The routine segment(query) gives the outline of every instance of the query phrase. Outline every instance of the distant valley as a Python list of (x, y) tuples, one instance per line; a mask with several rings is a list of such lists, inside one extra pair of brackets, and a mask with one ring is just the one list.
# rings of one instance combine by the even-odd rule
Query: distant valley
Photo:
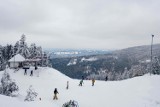
[[(53, 68), (54, 68), (60, 71), (70, 77), (75, 78), (81, 78), (82, 74), (87, 79), (93, 78), (93, 77), (97, 79), (104, 80), (107, 75), (109, 80), (120, 80), (130, 78), (137, 76), (140, 76), (150, 72), (150, 54), (151, 50), (149, 45), (147, 46), (148, 45), (144, 46), (139, 46), (113, 51), (89, 51), (85, 50), (85, 51), (78, 52), (80, 51), (71, 51), (76, 53), (68, 54), (61, 54), (59, 51), (59, 54), (53, 54), (53, 55), (50, 60)], [(153, 64), (155, 64), (159, 63), (160, 53), (160, 44), (157, 44), (153, 46)], [(159, 73), (160, 72), (155, 69), (155, 74)], [(77, 52), (81, 53), (79, 54), (75, 52)]]

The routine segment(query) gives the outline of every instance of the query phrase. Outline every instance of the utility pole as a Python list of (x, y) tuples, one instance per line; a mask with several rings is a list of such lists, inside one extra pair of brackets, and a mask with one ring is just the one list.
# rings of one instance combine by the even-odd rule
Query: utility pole
[(14, 70), (15, 68), (15, 50), (13, 49), (14, 61)]
[(43, 51), (41, 51), (41, 66), (43, 66)]
[(152, 62), (153, 57), (152, 53), (153, 41), (154, 35), (152, 35), (151, 46), (151, 68), (150, 75), (152, 72), (153, 67)]

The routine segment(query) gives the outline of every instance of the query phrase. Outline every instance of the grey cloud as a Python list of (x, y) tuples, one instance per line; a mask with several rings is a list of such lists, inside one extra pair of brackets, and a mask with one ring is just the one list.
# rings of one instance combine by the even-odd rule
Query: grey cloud
[[(12, 41), (7, 38), (13, 34), (15, 38), (19, 38), (22, 33), (28, 35), (28, 41), (32, 42), (36, 41), (39, 45), (40, 44), (44, 45), (44, 47), (57, 48), (98, 48), (102, 49), (111, 48), (122, 48), (137, 45), (149, 44), (150, 35), (153, 34), (158, 35), (160, 26), (160, 16), (159, 12), (160, 8), (160, 0), (149, 1), (151, 0), (122, 0), (87, 0), (79, 0), (81, 1), (73, 0), (47, 0), (43, 1), (35, 0), (23, 0), (25, 1), (17, 0), (0, 0), (1, 4), (0, 5), (0, 23), (0, 37), (4, 39), (0, 40), (1, 43), (6, 43), (5, 40)], [(156, 43), (160, 43), (157, 39)]]

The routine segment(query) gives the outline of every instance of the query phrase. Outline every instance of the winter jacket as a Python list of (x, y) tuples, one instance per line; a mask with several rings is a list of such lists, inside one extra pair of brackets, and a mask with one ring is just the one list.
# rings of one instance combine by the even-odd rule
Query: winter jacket
[(56, 88), (54, 91), (54, 94), (57, 94), (58, 92)]

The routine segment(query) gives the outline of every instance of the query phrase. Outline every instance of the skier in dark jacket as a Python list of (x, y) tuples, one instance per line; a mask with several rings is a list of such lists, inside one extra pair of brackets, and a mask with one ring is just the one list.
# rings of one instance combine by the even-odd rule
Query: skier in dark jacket
[(108, 79), (108, 76), (106, 76), (105, 81), (109, 80)]
[(25, 69), (24, 75), (27, 75), (27, 69)]
[(57, 88), (55, 88), (54, 93), (53, 101), (54, 100), (58, 100), (57, 94), (59, 94), (57, 90)]
[(31, 70), (30, 76), (33, 76), (33, 70)]

